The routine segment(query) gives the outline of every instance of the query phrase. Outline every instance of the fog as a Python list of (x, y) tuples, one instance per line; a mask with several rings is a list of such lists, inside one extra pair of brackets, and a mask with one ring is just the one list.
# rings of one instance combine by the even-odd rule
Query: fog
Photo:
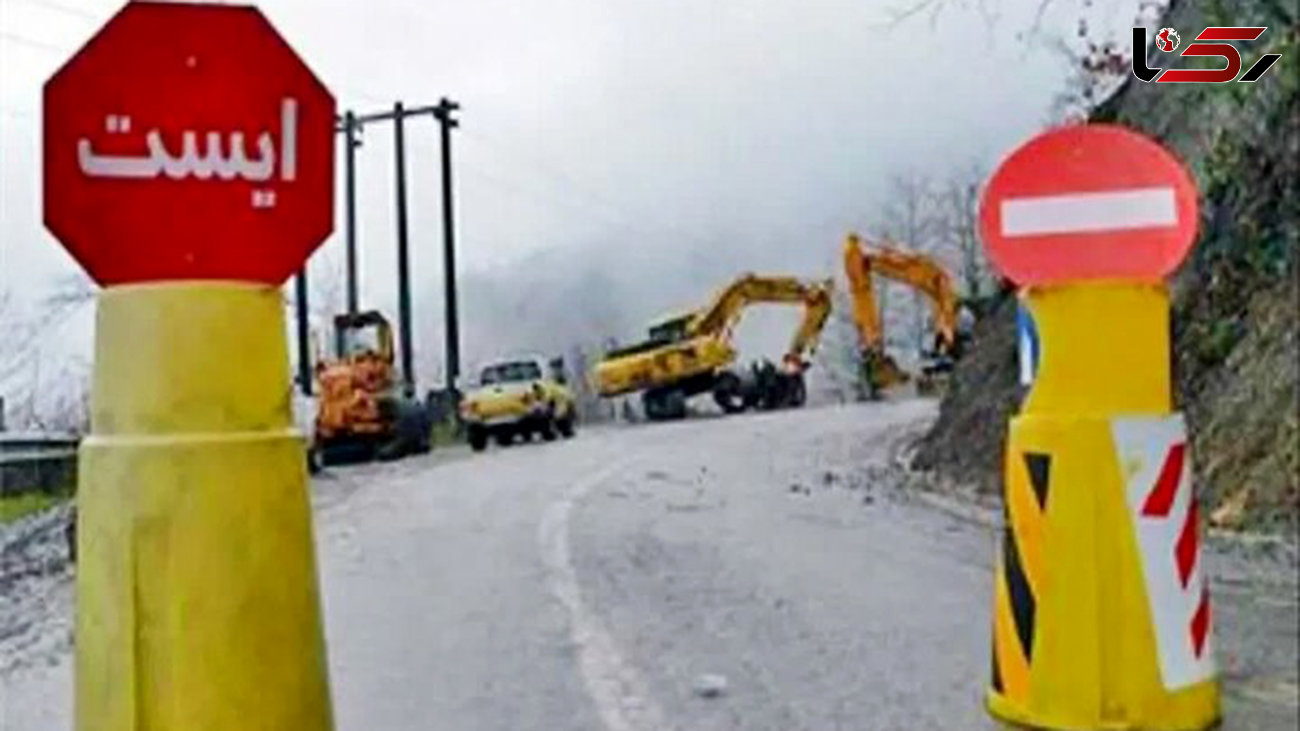
[[(453, 151), (465, 362), (470, 363), (509, 350), (547, 350), (637, 336), (648, 318), (704, 302), (712, 291), (743, 271), (838, 276), (838, 248), (847, 229), (878, 227), (894, 175), (941, 178), (972, 166), (988, 168), (1013, 145), (1052, 120), (1052, 102), (1067, 84), (1067, 58), (1050, 47), (1055, 39), (1070, 37), (1083, 13), (1103, 29), (1095, 34), (1123, 38), (1137, 1), (952, 0), (937, 3), (849, 0), (700, 1), (559, 0), (543, 3), (388, 0), (268, 0), (258, 5), (335, 93), (341, 110), (378, 111), (399, 99), (410, 105), (435, 103), (444, 94), (464, 105)], [(40, 85), (121, 3), (96, 0), (0, 0), (0, 286), (29, 312), (76, 273), (76, 267), (40, 225)], [(443, 352), (440, 188), (437, 126), (431, 118), (408, 121), (408, 172), (417, 360), (423, 381), (440, 379)], [(366, 128), (358, 165), (362, 305), (394, 313), (396, 278), (391, 124)], [(333, 305), (340, 290), (343, 221), (340, 195), (337, 233), (320, 248), (309, 269), (315, 299)], [(742, 329), (742, 349), (779, 349), (789, 336), (791, 312), (761, 313)], [(72, 315), (46, 349), (87, 358), (91, 317)], [(937, 10), (899, 17), (917, 4)]]

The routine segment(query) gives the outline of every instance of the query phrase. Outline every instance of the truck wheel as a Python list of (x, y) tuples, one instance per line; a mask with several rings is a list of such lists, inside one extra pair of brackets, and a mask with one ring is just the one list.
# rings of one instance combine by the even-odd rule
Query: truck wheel
[(560, 435), (566, 439), (572, 438), (575, 434), (575, 417), (571, 414), (557, 421), (556, 427)]
[(495, 439), (498, 445), (502, 447), (507, 447), (512, 444), (514, 437), (514, 432), (503, 429), (496, 432)]
[(664, 418), (663, 414), (664, 408), (662, 404), (662, 392), (655, 390), (648, 390), (642, 394), (642, 404), (644, 413), (647, 420), (654, 421), (660, 420)]
[(406, 447), (399, 435), (394, 437), (380, 446), (376, 452), (376, 459), (383, 462), (396, 461), (406, 456), (407, 452)]
[(421, 402), (413, 400), (402, 401), (401, 421), (399, 425), (403, 447), (404, 456), (411, 454), (426, 454), (432, 450), (432, 422), (425, 407)]
[(646, 416), (649, 420), (667, 420), (684, 418), (686, 414), (686, 396), (681, 390), (669, 388), (667, 389), (652, 389), (644, 393), (642, 398)]
[(788, 406), (794, 408), (798, 408), (805, 405), (807, 396), (806, 385), (802, 375), (792, 375), (788, 387)]
[(553, 441), (557, 438), (556, 425), (554, 418), (548, 415), (542, 422), (539, 428), (539, 433), (544, 441), (549, 442)]
[(415, 448), (415, 454), (427, 454), (433, 450), (433, 423), (427, 412), (421, 410), (419, 413), (419, 426)]
[(480, 452), (487, 448), (488, 434), (482, 427), (470, 426), (467, 433), (468, 442), (472, 450), (476, 452)]
[(724, 372), (718, 376), (714, 386), (713, 393), (714, 400), (723, 411), (728, 414), (734, 414), (744, 411), (747, 405), (743, 389), (743, 385), (739, 376), (731, 372)]
[(324, 460), (321, 448), (313, 443), (306, 448), (306, 463), (309, 476), (317, 474), (323, 469), (324, 464)]

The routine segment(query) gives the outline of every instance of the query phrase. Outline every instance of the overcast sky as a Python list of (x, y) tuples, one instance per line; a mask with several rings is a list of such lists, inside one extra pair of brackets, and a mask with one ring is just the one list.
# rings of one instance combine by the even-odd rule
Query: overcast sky
[[(619, 303), (618, 328), (679, 304), (684, 291), (701, 300), (722, 273), (761, 269), (828, 276), (845, 228), (870, 224), (892, 174), (907, 172), (941, 176), (972, 161), (987, 166), (1048, 121), (1048, 107), (1067, 75), (1063, 59), (1021, 35), (1033, 25), (1040, 0), (949, 0), (945, 11), (891, 24), (892, 12), (911, 0), (459, 0), (268, 0), (259, 6), (338, 97), (340, 107), (372, 112), (399, 99), (421, 105), (448, 95), (464, 105), (455, 153), (461, 261), (466, 282), (517, 292), (551, 276), (546, 288), (575, 288), (599, 279)], [(39, 97), (42, 82), (122, 4), (119, 0), (0, 0), (0, 286), (33, 300), (76, 269), (40, 224)], [(412, 243), (420, 330), (440, 350), (440, 220), (436, 126), (418, 119), (408, 133)], [(395, 278), (391, 127), (367, 128), (359, 165), (363, 299), (390, 308)], [(1045, 34), (1073, 35), (1084, 0), (1053, 0), (1041, 21)], [(479, 356), (502, 343), (485, 333), (500, 319), (466, 311), (466, 348)], [(1137, 0), (1097, 0), (1091, 13), (1123, 38)], [(313, 262), (313, 270), (340, 258), (342, 222)], [(67, 337), (85, 340), (75, 326)], [(467, 304), (483, 298), (467, 291)]]

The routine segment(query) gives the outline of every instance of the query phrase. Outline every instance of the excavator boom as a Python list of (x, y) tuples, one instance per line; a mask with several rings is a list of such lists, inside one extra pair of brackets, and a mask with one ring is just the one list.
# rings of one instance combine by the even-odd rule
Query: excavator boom
[(955, 357), (958, 349), (957, 338), (958, 301), (950, 275), (931, 257), (886, 246), (864, 247), (860, 238), (852, 233), (847, 236), (844, 247), (844, 266), (852, 297), (854, 320), (856, 324), (871, 387), (876, 390), (907, 379), (885, 352), (882, 319), (877, 304), (874, 286), (874, 275), (903, 283), (924, 293), (932, 304), (934, 326), (937, 338), (937, 354), (944, 357)]
[(774, 303), (804, 304), (804, 318), (796, 332), (786, 353), (786, 359), (801, 358), (814, 347), (831, 310), (831, 281), (805, 281), (794, 277), (745, 274), (735, 280), (716, 295), (710, 305), (697, 313), (688, 326), (688, 332), (694, 337), (724, 333), (729, 340), (730, 333), (741, 318), (746, 308), (755, 304)]
[(923, 292), (932, 303), (934, 314), (934, 325), (943, 347), (950, 349), (955, 345), (958, 302), (951, 278), (945, 270), (929, 256), (904, 251), (887, 246), (863, 247), (861, 240), (855, 233), (846, 238), (844, 253), (844, 264), (854, 302), (854, 315), (864, 349), (879, 347), (883, 339), (882, 325), (875, 297), (872, 276), (877, 275), (899, 282)]
[(814, 348), (830, 312), (832, 281), (807, 281), (792, 277), (744, 274), (719, 291), (706, 306), (682, 318), (676, 318), (652, 328), (650, 339), (643, 343), (609, 352), (595, 368), (593, 381), (602, 396), (613, 396), (641, 390), (648, 410), (667, 418), (684, 414), (684, 398), (711, 390), (725, 410), (740, 410), (740, 376), (727, 370), (737, 358), (730, 336), (748, 306), (767, 303), (804, 305), (804, 316), (783, 358), (783, 372), (777, 376), (764, 375), (770, 382), (791, 386), (781, 397), (767, 398), (768, 403), (794, 405), (803, 401), (802, 372), (806, 367), (805, 356)]

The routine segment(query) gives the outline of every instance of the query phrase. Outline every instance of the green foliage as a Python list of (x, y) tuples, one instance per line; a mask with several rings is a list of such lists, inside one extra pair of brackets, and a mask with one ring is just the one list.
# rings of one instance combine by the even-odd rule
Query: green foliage
[(431, 442), (435, 449), (442, 446), (448, 446), (463, 443), (464, 441), (463, 435), (454, 420), (454, 419), (434, 423), (431, 428)]
[(1245, 334), (1244, 327), (1240, 321), (1235, 319), (1215, 320), (1206, 326), (1194, 329), (1188, 335), (1189, 345), (1194, 348), (1197, 359), (1203, 366), (1210, 367), (1222, 363)]
[(37, 513), (59, 504), (71, 496), (67, 493), (48, 494), (36, 492), (12, 496), (0, 497), (0, 525), (11, 523), (29, 515)]

